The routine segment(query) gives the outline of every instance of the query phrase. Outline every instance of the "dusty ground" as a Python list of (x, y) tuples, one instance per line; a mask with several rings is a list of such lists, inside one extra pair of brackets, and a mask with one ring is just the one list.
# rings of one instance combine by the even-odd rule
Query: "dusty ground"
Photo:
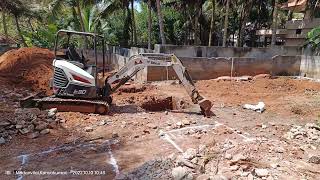
[[(303, 139), (287, 139), (283, 136), (295, 125), (302, 125), (319, 120), (320, 110), (320, 83), (302, 80), (285, 78), (276, 79), (260, 79), (248, 81), (220, 81), (210, 80), (196, 82), (201, 94), (215, 103), (212, 109), (216, 116), (207, 119), (199, 114), (198, 106), (193, 106), (182, 86), (176, 83), (168, 82), (162, 82), (149, 84), (139, 92), (122, 90), (114, 95), (115, 104), (111, 109), (110, 115), (103, 116), (99, 115), (64, 112), (57, 112), (57, 119), (60, 123), (46, 135), (31, 140), (25, 135), (14, 135), (11, 140), (0, 146), (0, 179), (9, 179), (23, 177), (27, 179), (112, 179), (116, 177), (124, 179), (165, 179), (172, 178), (171, 169), (177, 166), (178, 157), (190, 149), (205, 145), (208, 153), (198, 157), (195, 163), (193, 158), (191, 163), (198, 164), (205, 158), (205, 164), (202, 169), (192, 168), (187, 169), (194, 178), (201, 174), (217, 178), (250, 179), (318, 179), (320, 170), (320, 165), (309, 161), (310, 152), (319, 151), (319, 141), (308, 142)], [(11, 117), (18, 106), (17, 100), (21, 97), (28, 95), (32, 90), (8, 84), (1, 83), (1, 121)], [(154, 98), (171, 96), (183, 102), (184, 110), (173, 110), (154, 112), (146, 111), (140, 107), (144, 102)], [(13, 170), (36, 171), (53, 171), (67, 173), (67, 175), (5, 175), (5, 171)], [(262, 100), (266, 105), (266, 112), (260, 113), (243, 109), (242, 105), (246, 103), (255, 104)], [(258, 176), (255, 169), (266, 169), (269, 173), (265, 176)], [(159, 158), (170, 159), (176, 163), (165, 163)], [(245, 158), (238, 158), (239, 154)]]

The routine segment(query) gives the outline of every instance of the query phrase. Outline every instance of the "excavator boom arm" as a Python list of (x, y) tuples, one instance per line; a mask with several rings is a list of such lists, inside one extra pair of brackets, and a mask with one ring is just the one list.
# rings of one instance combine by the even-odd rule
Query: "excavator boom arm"
[(195, 86), (190, 75), (179, 59), (173, 54), (163, 54), (145, 53), (130, 57), (129, 61), (116, 73), (107, 79), (107, 83), (110, 85), (116, 82), (119, 83), (111, 88), (111, 93), (115, 92), (120, 86), (124, 84), (140, 71), (146, 67), (173, 67), (175, 72), (182, 84), (185, 88), (188, 94), (191, 98), (194, 104), (199, 104), (203, 114), (206, 116), (210, 116), (212, 114), (210, 108), (211, 110), (212, 105), (211, 101), (208, 100), (201, 96)]

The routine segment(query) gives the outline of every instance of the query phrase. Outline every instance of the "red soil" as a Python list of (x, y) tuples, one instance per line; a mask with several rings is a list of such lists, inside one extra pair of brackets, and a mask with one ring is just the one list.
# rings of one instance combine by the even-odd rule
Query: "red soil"
[(49, 87), (49, 80), (52, 76), (53, 72), (52, 67), (52, 62), (54, 58), (54, 54), (49, 50), (40, 48), (33, 47), (31, 48), (22, 48), (8, 51), (0, 57), (0, 82), (12, 84), (16, 86), (20, 86), (29, 87), (33, 90), (38, 92), (43, 91), (47, 94), (51, 94), (51, 91)]

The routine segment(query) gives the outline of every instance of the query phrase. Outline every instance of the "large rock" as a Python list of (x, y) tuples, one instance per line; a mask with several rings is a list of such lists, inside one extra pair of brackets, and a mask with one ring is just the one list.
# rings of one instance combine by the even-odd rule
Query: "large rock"
[(308, 163), (319, 164), (320, 164), (320, 152), (316, 150), (314, 151), (307, 151), (308, 155)]
[(3, 137), (0, 137), (0, 145), (3, 144), (5, 144), (6, 141), (5, 140)]
[(40, 134), (44, 134), (42, 135), (50, 133), (50, 130), (48, 129), (42, 129), (44, 130), (40, 131)]
[(228, 178), (226, 176), (222, 175), (216, 175), (214, 176), (209, 179), (216, 180), (228, 180)]
[(179, 167), (173, 168), (172, 171), (172, 175), (174, 180), (192, 180), (193, 178), (192, 174), (189, 173), (187, 169), (180, 166)]
[(199, 175), (196, 179), (197, 180), (210, 180), (210, 176), (206, 174), (201, 174), (203, 175)]
[(47, 114), (48, 118), (52, 118), (55, 117), (55, 116), (57, 112), (57, 108), (51, 108), (50, 111), (49, 109)]
[(3, 127), (11, 125), (11, 123), (7, 121), (0, 121), (0, 127)]
[(28, 135), (28, 138), (33, 139), (39, 137), (40, 133), (39, 135), (39, 132), (35, 131), (37, 132), (34, 132)]
[(39, 131), (40, 131), (47, 128), (48, 127), (48, 123), (40, 121), (39, 124), (34, 128)]
[(186, 160), (190, 160), (197, 156), (197, 150), (192, 148), (190, 148), (186, 150), (183, 154), (183, 158), (188, 159)]
[(24, 108), (26, 109), (19, 108), (21, 109), (16, 109), (14, 114), (15, 116), (16, 117), (12, 120), (11, 121), (12, 124), (21, 124), (25, 122), (30, 122), (38, 118), (36, 117), (41, 114), (41, 111), (39, 109), (35, 108)]
[(269, 175), (269, 171), (266, 169), (260, 169), (256, 168), (255, 171), (256, 176), (260, 177), (264, 177)]

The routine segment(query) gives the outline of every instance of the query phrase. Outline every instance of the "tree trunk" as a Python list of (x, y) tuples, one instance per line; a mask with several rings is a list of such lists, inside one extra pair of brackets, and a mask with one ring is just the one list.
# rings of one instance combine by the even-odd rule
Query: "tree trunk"
[(16, 26), (18, 33), (24, 46), (27, 47), (27, 45), (21, 31), (19, 23), (18, 16), (16, 15), (14, 15)]
[[(79, 1), (75, 1), (77, 2), (77, 8), (79, 20), (80, 21), (81, 31), (86, 32), (84, 24), (83, 15), (82, 17), (81, 9)], [(88, 40), (86, 36), (85, 35), (84, 40), (85, 40), (84, 44), (84, 46), (87, 50)]]
[(3, 20), (2, 24), (3, 22), (3, 28), (6, 40), (7, 43), (8, 41), (8, 34), (7, 27), (6, 16), (4, 11), (2, 11), (2, 22)]
[(86, 32), (84, 25), (84, 21), (82, 16), (81, 9), (79, 1), (75, 1), (77, 2), (77, 10), (80, 23), (81, 27), (81, 30), (84, 32)]
[(227, 37), (228, 33), (227, 32), (229, 21), (229, 10), (230, 0), (227, 0), (226, 7), (225, 17), (224, 22), (224, 26), (223, 41), (223, 47), (226, 47)]
[(194, 39), (195, 37), (194, 42), (195, 40), (194, 44), (196, 45), (199, 45), (200, 40), (199, 37), (199, 28), (198, 23), (199, 25), (199, 18), (197, 14), (194, 18), (194, 36), (195, 34)]
[(158, 17), (160, 31), (161, 43), (162, 44), (166, 44), (166, 42), (164, 32), (163, 15), (162, 17), (161, 7), (160, 0), (156, 0), (157, 9)]
[(131, 8), (132, 20), (133, 34), (133, 44), (136, 45), (137, 43), (136, 29), (135, 22), (134, 7), (134, 0), (131, 0)]
[(293, 12), (294, 11), (290, 10), (288, 12), (288, 21), (291, 21), (293, 17)]
[(278, 6), (278, 0), (275, 0), (273, 15), (272, 29), (272, 33), (271, 46), (275, 46), (276, 44), (276, 37), (277, 25), (278, 9), (277, 4)]
[(28, 18), (28, 23), (33, 33), (34, 31), (35, 33), (35, 31), (32, 25), (31, 18)]
[(152, 18), (151, 14), (152, 16), (151, 11), (151, 0), (148, 0), (148, 48), (150, 51), (151, 47), (151, 36), (152, 28), (151, 30), (152, 26)]
[(129, 46), (130, 34), (129, 30), (130, 28), (130, 11), (127, 4), (125, 3), (127, 2), (124, 2), (123, 7), (123, 17), (125, 17), (125, 20), (123, 28), (123, 43), (122, 43), (124, 47), (128, 47)]
[(250, 10), (249, 12), (248, 9), (251, 9), (253, 4), (253, 1), (251, 0), (249, 1), (244, 2), (247, 4), (243, 5), (242, 6), (242, 13), (241, 18), (242, 18), (239, 32), (238, 45), (238, 47), (242, 47), (244, 44), (244, 36), (247, 20), (248, 22)]
[(209, 39), (208, 44), (209, 48), (213, 43), (212, 42), (212, 35), (214, 27), (214, 22), (215, 24), (214, 20), (215, 21), (214, 17), (215, 13), (215, 6), (216, 2), (215, 1), (217, 0), (212, 0), (212, 6), (211, 21), (210, 28)]

